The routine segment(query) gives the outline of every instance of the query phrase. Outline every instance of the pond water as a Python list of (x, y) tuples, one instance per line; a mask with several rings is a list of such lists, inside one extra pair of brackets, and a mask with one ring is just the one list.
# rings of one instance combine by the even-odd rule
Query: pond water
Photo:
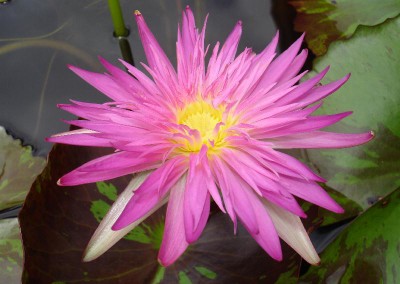
[[(57, 103), (67, 103), (69, 99), (93, 102), (104, 102), (106, 98), (67, 69), (67, 63), (93, 71), (102, 72), (103, 70), (97, 59), (98, 54), (115, 64), (121, 55), (117, 39), (113, 37), (113, 29), (110, 15), (108, 10), (107, 1), (95, 0), (87, 1), (13, 0), (6, 4), (0, 5), (0, 85), (0, 124), (15, 136), (23, 139), (24, 143), (33, 145), (38, 155), (45, 155), (53, 145), (45, 142), (44, 138), (54, 133), (66, 131), (68, 126), (60, 120), (73, 118), (68, 114), (56, 108)], [(182, 9), (189, 4), (196, 15), (197, 25), (201, 26), (206, 14), (209, 13), (206, 38), (206, 42), (213, 44), (217, 41), (224, 41), (238, 19), (243, 20), (244, 28), (240, 48), (251, 47), (257, 52), (261, 51), (277, 31), (270, 11), (272, 5), (279, 6), (276, 1), (262, 0), (176, 1), (123, 0), (121, 3), (126, 23), (131, 32), (128, 37), (136, 64), (146, 62), (134, 21), (133, 11), (137, 9), (141, 11), (150, 27), (173, 62), (175, 62), (175, 48), (177, 25)]]

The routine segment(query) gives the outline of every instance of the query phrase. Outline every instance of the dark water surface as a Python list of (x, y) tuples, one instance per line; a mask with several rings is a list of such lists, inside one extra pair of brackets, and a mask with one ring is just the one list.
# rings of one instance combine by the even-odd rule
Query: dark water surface
[[(106, 98), (66, 68), (68, 63), (93, 71), (102, 72), (103, 68), (97, 61), (98, 54), (115, 64), (121, 56), (118, 41), (113, 36), (113, 28), (106, 0), (89, 1), (83, 0), (78, 1), (62, 0), (55, 1), (45, 0), (14, 0), (0, 7), (0, 124), (17, 137), (22, 138), (26, 144), (33, 145), (38, 155), (46, 155), (53, 144), (45, 142), (44, 138), (54, 133), (65, 131), (69, 128), (60, 119), (71, 119), (72, 116), (56, 108), (57, 103), (66, 103), (71, 99), (93, 102), (104, 102)], [(141, 0), (121, 0), (125, 21), (131, 32), (128, 38), (132, 48), (132, 52), (136, 63), (145, 62), (144, 53), (140, 43), (132, 11), (137, 9), (141, 11), (151, 29), (175, 65), (175, 48), (177, 25), (182, 9), (189, 4), (194, 11), (198, 26), (202, 25), (205, 15), (209, 13), (206, 42), (213, 44), (217, 41), (224, 41), (238, 19), (243, 21), (243, 34), (239, 51), (246, 47), (252, 47), (258, 53), (270, 40), (277, 31), (271, 15), (271, 0), (231, 0), (199, 1), (161, 0), (157, 1)]]

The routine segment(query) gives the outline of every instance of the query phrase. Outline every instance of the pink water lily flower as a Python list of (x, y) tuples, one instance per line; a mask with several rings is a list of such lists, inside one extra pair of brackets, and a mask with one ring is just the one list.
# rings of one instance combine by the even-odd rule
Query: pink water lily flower
[(151, 78), (138, 69), (122, 61), (129, 74), (100, 59), (109, 74), (97, 74), (74, 67), (69, 67), (78, 75), (110, 98), (110, 102), (102, 104), (76, 102), (58, 107), (85, 119), (69, 121), (69, 124), (82, 128), (52, 136), (48, 140), (52, 142), (77, 145), (115, 148), (114, 153), (88, 162), (60, 178), (59, 185), (68, 186), (96, 182), (136, 173), (132, 181), (119, 197), (94, 234), (85, 253), (84, 260), (89, 261), (98, 257), (163, 204), (168, 203), (163, 238), (159, 253), (159, 262), (165, 266), (173, 264), (190, 244), (198, 239), (207, 223), (211, 200), (232, 219), (234, 231), (239, 220), (259, 245), (274, 259), (282, 260), (280, 237), (312, 265), (320, 262), (299, 217), (307, 217), (295, 199), (297, 197), (339, 214), (344, 211), (317, 183), (325, 181), (296, 159), (277, 150), (292, 148), (335, 148), (350, 147), (367, 142), (373, 137), (373, 133), (351, 134), (333, 133), (319, 130), (348, 117), (352, 112), (315, 116), (311, 115), (322, 105), (320, 101), (337, 90), (348, 80), (349, 76), (325, 85), (318, 84), (328, 71), (328, 68), (304, 82), (297, 83), (307, 72), (299, 73), (307, 57), (307, 50), (300, 51), (303, 36), (282, 54), (276, 56), (278, 34), (259, 55), (248, 48), (236, 55), (243, 24), (239, 21), (222, 46), (218, 43), (209, 50), (211, 56), (207, 65), (204, 60), (208, 49), (204, 47), (205, 25), (201, 31), (196, 30), (193, 12), (188, 7), (184, 12), (177, 40), (177, 68), (175, 69), (148, 28), (140, 12), (136, 11), (135, 15), (148, 65), (143, 65)]

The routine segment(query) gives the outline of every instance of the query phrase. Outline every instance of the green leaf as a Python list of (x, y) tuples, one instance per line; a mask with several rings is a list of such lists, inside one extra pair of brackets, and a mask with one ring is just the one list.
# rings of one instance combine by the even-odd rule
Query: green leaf
[(207, 267), (199, 266), (195, 266), (194, 268), (203, 276), (209, 279), (215, 279), (217, 276), (217, 274), (209, 269), (205, 268)]
[(375, 200), (389, 193), (399, 186), (400, 182), (399, 162), (400, 158), (400, 98), (400, 85), (398, 81), (400, 77), (400, 46), (397, 41), (400, 36), (400, 16), (378, 26), (372, 27), (360, 27), (351, 39), (345, 42), (337, 42), (332, 44), (327, 54), (314, 61), (314, 70), (319, 72), (331, 63), (331, 69), (323, 80), (323, 84), (333, 81), (351, 72), (351, 78), (340, 90), (326, 100), (321, 110), (322, 113), (330, 114), (350, 110), (354, 111), (353, 115), (328, 130), (339, 132), (360, 132), (374, 130), (376, 137), (372, 141), (364, 145), (347, 149), (315, 151), (307, 151), (312, 162), (325, 178), (329, 180), (328, 185), (360, 204), (364, 209), (370, 206)]
[(179, 274), (179, 284), (192, 284), (192, 282), (188, 276), (184, 271), (180, 271)]
[(117, 196), (117, 190), (113, 184), (109, 183), (101, 182), (97, 182), (96, 185), (100, 193), (107, 197), (109, 200), (114, 201), (116, 200)]
[(315, 54), (319, 56), (325, 53), (330, 43), (337, 40), (351, 37), (360, 25), (369, 26), (373, 26), (384, 22), (386, 19), (396, 17), (400, 12), (400, 1), (396, 0), (382, 0), (378, 1), (374, 0), (310, 0), (306, 1), (302, 0), (293, 0), (289, 3), (296, 8), (297, 14), (295, 21), (295, 31), (306, 32), (306, 39), (308, 46)]
[(0, 283), (19, 283), (21, 278), (22, 272), (22, 264), (23, 260), (22, 251), (22, 244), (20, 235), (20, 231), (17, 218), (11, 218), (9, 219), (0, 220)]
[(41, 157), (32, 157), (32, 148), (29, 146), (22, 146), (20, 140), (15, 140), (7, 134), (4, 128), (0, 126), (0, 210), (1, 210), (22, 204), (29, 189), (35, 178), (43, 169), (46, 163), (45, 159)]
[(300, 283), (326, 283), (330, 282), (335, 283), (396, 283), (400, 272), (399, 268), (400, 258), (399, 220), (400, 212), (400, 188), (381, 200), (357, 218), (340, 234), (338, 238), (327, 247), (321, 255), (321, 266), (317, 267), (312, 267), (305, 275), (300, 278)]

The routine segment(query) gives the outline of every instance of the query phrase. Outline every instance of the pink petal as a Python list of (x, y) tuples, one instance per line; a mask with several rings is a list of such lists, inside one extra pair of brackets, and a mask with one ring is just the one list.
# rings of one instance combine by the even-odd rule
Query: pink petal
[[(270, 217), (259, 198), (252, 192), (250, 188), (242, 187), (236, 187), (236, 190), (232, 191), (235, 211), (242, 223), (252, 236), (267, 253), (273, 258), (278, 261), (282, 260), (282, 253), (279, 238), (272, 221)], [(253, 227), (255, 222), (257, 224), (257, 228), (256, 232)], [(246, 206), (248, 201), (249, 207)], [(254, 215), (250, 213), (254, 211)], [(244, 199), (247, 202), (243, 203)]]
[(149, 29), (143, 17), (139, 11), (135, 11), (135, 16), (136, 22), (138, 26), (140, 38), (145, 52), (148, 63), (151, 69), (155, 71), (161, 77), (168, 81), (170, 84), (175, 85), (176, 83), (176, 73), (171, 63), (160, 46), (152, 33)]
[(334, 200), (330, 197), (328, 193), (315, 182), (291, 178), (282, 178), (281, 182), (284, 187), (292, 194), (314, 204), (336, 213), (343, 213), (344, 211), (342, 207)]
[(302, 148), (342, 148), (351, 147), (363, 144), (369, 141), (374, 137), (374, 133), (370, 132), (358, 134), (352, 134), (338, 133), (318, 131), (312, 131), (314, 132), (290, 135), (273, 139), (267, 139), (267, 141), (273, 143), (273, 147), (279, 149)]
[(294, 197), (289, 193), (285, 193), (285, 195), (279, 194), (275, 192), (266, 190), (262, 190), (263, 197), (270, 202), (274, 204), (275, 204), (283, 209), (303, 218), (306, 218), (307, 216), (302, 209)]
[(289, 176), (298, 178), (302, 178), (308, 180), (308, 179), (320, 182), (326, 182), (326, 180), (316, 174), (312, 171), (305, 165), (296, 159), (291, 156), (281, 152), (270, 149), (266, 146), (263, 152), (265, 159), (271, 159), (274, 168), (280, 173)]
[(155, 159), (144, 158), (138, 159), (136, 157), (137, 153), (122, 152), (118, 152), (109, 155), (103, 156), (86, 163), (65, 175), (58, 180), (58, 185), (65, 186), (70, 186), (112, 179), (125, 175), (147, 170), (153, 169), (160, 163), (160, 159), (155, 158)]
[[(239, 177), (232, 172), (228, 166), (217, 158), (214, 158), (214, 163), (218, 165), (218, 173), (220, 184), (224, 198), (224, 202), (228, 196), (235, 213), (239, 218), (251, 235), (270, 256), (277, 260), (282, 260), (282, 254), (279, 239), (271, 219), (258, 197), (254, 194), (252, 189)], [(228, 214), (230, 209), (226, 202), (225, 204), (228, 212)]]
[(265, 138), (280, 137), (278, 136), (292, 135), (298, 133), (303, 133), (318, 130), (334, 124), (338, 122), (352, 114), (352, 112), (347, 112), (331, 115), (320, 116), (308, 117), (307, 119), (300, 122), (293, 122), (293, 123), (281, 128), (272, 130), (268, 133), (263, 134)]
[(264, 73), (260, 82), (260, 86), (267, 86), (272, 84), (270, 83), (278, 82), (287, 69), (293, 61), (297, 54), (300, 48), (303, 41), (304, 33), (300, 38), (278, 57), (272, 62), (268, 69)]
[(218, 48), (214, 49), (213, 55), (211, 57), (208, 65), (206, 78), (209, 83), (213, 82), (215, 80), (219, 77), (219, 74), (223, 71), (227, 64), (231, 63), (234, 59), (242, 32), (242, 23), (243, 22), (239, 21), (234, 28), (226, 40), (218, 55), (217, 54)]
[(225, 166), (219, 157), (212, 157), (214, 158), (210, 161), (211, 163), (212, 169), (217, 181), (222, 194), (225, 207), (227, 212), (234, 224), (234, 230), (236, 233), (237, 224), (237, 220), (236, 215), (234, 211), (234, 207), (231, 195), (231, 191), (235, 189), (230, 187), (229, 177), (227, 173), (224, 169)]
[(69, 66), (70, 69), (79, 76), (91, 85), (107, 96), (115, 101), (129, 101), (133, 96), (127, 92), (111, 79), (109, 76), (102, 74), (91, 72), (73, 66)]
[(306, 106), (318, 101), (328, 96), (333, 93), (341, 87), (350, 78), (350, 74), (347, 75), (341, 79), (322, 86), (315, 87), (304, 99), (300, 102), (301, 106)]
[(297, 75), (299, 73), (303, 66), (306, 60), (308, 55), (308, 51), (307, 49), (303, 49), (301, 53), (298, 55), (296, 57), (291, 64), (287, 69), (281, 76), (280, 78), (280, 82), (285, 82), (291, 79)]
[(127, 204), (124, 210), (115, 223), (112, 228), (114, 230), (119, 230), (124, 228), (142, 217), (164, 198), (172, 186), (179, 180), (186, 170), (186, 164), (183, 157), (177, 157), (168, 161), (163, 165), (151, 173), (149, 177), (144, 182), (137, 190), (136, 193)]
[(165, 228), (163, 238), (159, 252), (158, 258), (160, 263), (165, 267), (170, 265), (176, 261), (183, 253), (186, 249), (189, 244), (186, 240), (185, 236), (184, 219), (183, 221), (184, 211), (184, 203), (185, 181), (186, 177), (184, 176), (172, 187), (171, 191), (166, 215)]
[(277, 101), (277, 105), (282, 105), (299, 102), (301, 99), (308, 95), (311, 89), (322, 80), (329, 70), (329, 66), (322, 71), (318, 74), (304, 82), (300, 83), (294, 90), (288, 93), (288, 94)]
[(205, 172), (202, 168), (202, 160), (199, 156), (201, 154), (191, 154), (190, 156), (189, 169), (187, 179), (186, 188), (184, 196), (184, 222), (185, 226), (186, 240), (188, 243), (192, 243), (198, 239), (206, 224), (209, 215), (210, 205), (210, 195), (208, 191)]

